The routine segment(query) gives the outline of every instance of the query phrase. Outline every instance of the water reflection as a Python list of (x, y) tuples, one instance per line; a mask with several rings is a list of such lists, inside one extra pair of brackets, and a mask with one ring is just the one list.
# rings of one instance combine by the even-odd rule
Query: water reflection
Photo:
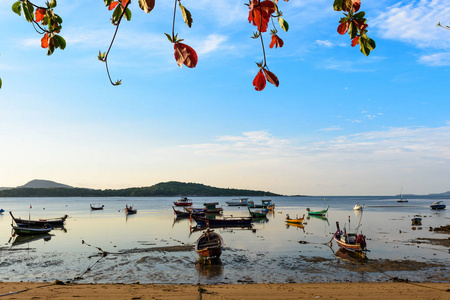
[(290, 229), (288, 228), (292, 227), (299, 229), (302, 229), (305, 234), (304, 224), (303, 226), (303, 224), (299, 224), (289, 223), (287, 224), (286, 225), (286, 229)]
[(24, 244), (35, 242), (40, 240), (44, 240), (46, 242), (50, 241), (52, 236), (51, 234), (43, 234), (39, 235), (21, 236), (18, 235), (12, 236), (8, 242), (9, 243), (11, 244), (11, 248), (14, 246), (18, 246)]
[(357, 263), (359, 262), (363, 262), (367, 261), (367, 258), (365, 253), (363, 252), (355, 252), (349, 251), (345, 249), (341, 248), (339, 248), (335, 255), (336, 256), (342, 259)]
[(220, 258), (216, 260), (215, 259), (214, 264), (204, 264), (196, 263), (195, 267), (199, 275), (207, 279), (213, 279), (218, 277), (222, 277), (224, 269), (222, 261), (221, 262)]

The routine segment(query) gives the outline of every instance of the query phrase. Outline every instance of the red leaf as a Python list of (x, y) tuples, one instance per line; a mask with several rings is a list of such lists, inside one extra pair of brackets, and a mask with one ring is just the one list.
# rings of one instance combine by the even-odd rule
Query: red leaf
[(354, 12), (356, 12), (360, 9), (361, 1), (362, 0), (352, 0), (353, 2), (353, 6), (352, 4)]
[(268, 24), (270, 20), (270, 16), (276, 11), (275, 6), (273, 2), (269, 0), (261, 1), (259, 5), (257, 0), (253, 0), (249, 7), (250, 10), (248, 19), (253, 25), (257, 26), (258, 30), (262, 32), (266, 32), (267, 30)]
[(261, 91), (265, 88), (266, 84), (266, 80), (264, 75), (261, 68), (255, 77), (253, 81), (253, 85), (254, 85), (256, 91)]
[(122, 7), (125, 7), (126, 5), (130, 0), (122, 0)]
[(48, 33), (44, 33), (46, 34), (42, 37), (41, 42), (41, 47), (44, 48), (48, 48), (49, 46), (48, 37)]
[(174, 46), (174, 55), (178, 65), (182, 68), (182, 63), (183, 64), (190, 68), (194, 68), (196, 65), (198, 61), (198, 57), (194, 49), (187, 45), (182, 43), (175, 43)]
[(264, 72), (267, 79), (267, 81), (268, 81), (272, 84), (274, 84), (277, 88), (279, 85), (279, 81), (275, 74), (269, 71), (270, 70), (263, 69)]
[(349, 27), (349, 23), (348, 21), (343, 23), (342, 23), (338, 26), (337, 31), (338, 33), (342, 35), (346, 33), (348, 31)]
[(277, 36), (276, 34), (272, 34), (271, 42), (269, 46), (271, 48), (273, 48), (274, 45), (276, 48), (281, 47), (279, 48), (283, 47), (284, 43), (282, 39)]
[(109, 5), (108, 10), (110, 10), (110, 11), (114, 9), (119, 3), (119, 1), (114, 1), (116, 2), (113, 2)]
[(40, 8), (35, 11), (35, 20), (36, 22), (40, 22), (44, 17), (46, 13), (46, 9)]
[(359, 42), (359, 36), (357, 36), (352, 40), (351, 45), (353, 47), (355, 47)]

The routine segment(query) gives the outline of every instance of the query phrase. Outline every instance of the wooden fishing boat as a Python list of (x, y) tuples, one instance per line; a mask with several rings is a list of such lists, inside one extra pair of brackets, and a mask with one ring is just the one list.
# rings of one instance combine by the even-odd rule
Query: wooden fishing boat
[(261, 204), (250, 203), (249, 202), (248, 207), (253, 208), (261, 208), (265, 209), (272, 210), (275, 208), (275, 204), (269, 199), (265, 199), (267, 200), (261, 200)]
[(249, 198), (241, 198), (237, 199), (233, 199), (230, 201), (225, 201), (225, 203), (229, 206), (247, 206), (249, 204), (253, 204), (253, 201), (250, 201)]
[(177, 210), (172, 206), (172, 207), (177, 218), (187, 218), (191, 216), (191, 214), (195, 215), (204, 216), (205, 214), (206, 213), (202, 210), (190, 210), (187, 208), (185, 208), (185, 211), (181, 211)]
[(216, 259), (220, 257), (222, 253), (223, 244), (223, 240), (221, 236), (208, 228), (208, 229), (204, 231), (202, 235), (198, 238), (195, 244), (195, 251), (198, 253), (200, 260), (206, 261), (210, 261)]
[(339, 222), (338, 221), (336, 222), (337, 230), (334, 235), (333, 238), (337, 243), (339, 247), (353, 252), (360, 252), (367, 251), (367, 246), (365, 238), (365, 236), (361, 234), (353, 233), (347, 233), (345, 227), (343, 231), (341, 230), (339, 226)]
[(196, 222), (198, 226), (218, 227), (231, 226), (251, 226), (252, 220), (251, 216), (246, 218), (244, 217), (225, 217), (212, 219), (200, 216), (194, 215), (192, 215), (192, 217)]
[(12, 225), (13, 229), (15, 234), (24, 236), (25, 235), (33, 235), (46, 234), (52, 230), (52, 226), (48, 224), (47, 224), (40, 228), (29, 227), (27, 226), (23, 227), (15, 226)]
[(297, 215), (295, 219), (290, 218), (289, 214), (287, 214), (286, 217), (286, 222), (289, 224), (302, 224), (304, 220), (305, 216), (304, 213), (302, 218), (298, 218), (298, 217)]
[(308, 208), (306, 209), (308, 213), (308, 215), (319, 216), (325, 216), (327, 214), (329, 207), (328, 205), (327, 208), (319, 211), (310, 211), (310, 209)]
[(446, 205), (441, 202), (443, 201), (437, 201), (435, 202), (431, 205), (430, 206), (431, 209), (437, 209), (435, 210), (441, 209), (445, 209), (446, 207)]
[(91, 203), (90, 206), (91, 210), (103, 210), (104, 206), (105, 205), (97, 206), (93, 206)]
[(254, 210), (256, 209), (252, 209), (249, 207), (247, 207), (251, 217), (254, 218), (265, 218), (267, 216), (268, 210), (266, 209), (260, 209)]
[(11, 211), (9, 212), (14, 222), (20, 227), (25, 226), (29, 226), (38, 228), (42, 228), (45, 224), (49, 224), (53, 227), (58, 226), (63, 226), (66, 219), (67, 219), (68, 215), (64, 215), (63, 217), (57, 218), (43, 219), (35, 220), (16, 218), (13, 215)]
[(192, 206), (193, 203), (191, 199), (188, 199), (187, 197), (183, 197), (179, 199), (175, 202), (173, 202), (175, 206)]
[(422, 225), (421, 220), (422, 222), (422, 217), (420, 215), (416, 215), (411, 219), (412, 225)]
[(223, 212), (223, 208), (222, 207), (218, 207), (216, 206), (220, 204), (217, 202), (212, 202), (208, 203), (204, 203), (204, 211), (207, 213), (221, 213)]
[(134, 207), (132, 206), (130, 206), (126, 205), (125, 212), (126, 215), (135, 214), (137, 213), (137, 210), (132, 208)]

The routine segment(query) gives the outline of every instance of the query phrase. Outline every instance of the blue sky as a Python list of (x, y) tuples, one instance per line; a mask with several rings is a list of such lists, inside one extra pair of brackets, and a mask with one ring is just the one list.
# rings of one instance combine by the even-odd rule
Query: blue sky
[[(173, 46), (163, 34), (171, 32), (173, 1), (159, 0), (151, 14), (142, 13), (136, 1), (131, 2), (132, 22), (123, 22), (110, 55), (110, 69), (113, 79), (123, 79), (123, 85), (115, 88), (109, 84), (104, 64), (97, 60), (98, 50), (106, 51), (114, 31), (108, 11), (101, 0), (79, 0), (75, 1), (59, 1), (56, 11), (64, 20), (61, 35), (67, 40), (67, 48), (50, 56), (40, 46), (40, 37), (26, 21), (11, 11), (12, 1), (0, 1), (0, 76), (4, 82), (0, 94), (0, 186), (19, 186), (33, 179), (47, 179), (78, 187), (101, 188), (118, 188), (148, 186), (168, 180), (203, 183), (211, 186), (265, 190), (283, 194), (334, 195), (394, 195), (400, 192), (421, 194), (450, 191), (450, 95), (450, 31), (435, 26), (437, 22), (450, 24), (450, 6), (446, 0), (424, 1), (361, 1), (368, 20), (368, 35), (377, 42), (377, 48), (367, 57), (351, 46), (348, 35), (340, 36), (336, 30), (342, 13), (333, 11), (332, 0), (280, 2), (280, 8), (290, 26), (289, 32), (279, 34), (286, 44), (280, 49), (266, 49), (269, 68), (281, 80), (278, 88), (269, 84), (263, 92), (256, 92), (251, 83), (258, 70), (254, 62), (263, 60), (259, 42), (249, 38), (255, 29), (247, 22), (248, 10), (243, 1), (186, 0), (181, 3), (191, 11), (194, 21), (191, 30), (184, 24), (178, 11), (176, 31), (200, 55), (196, 69), (179, 68), (173, 56)], [(271, 39), (267, 34), (265, 40), (267, 47)]]

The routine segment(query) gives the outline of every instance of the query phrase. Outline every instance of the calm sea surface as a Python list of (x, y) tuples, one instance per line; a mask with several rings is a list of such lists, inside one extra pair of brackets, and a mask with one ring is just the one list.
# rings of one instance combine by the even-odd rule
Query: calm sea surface
[[(320, 197), (271, 197), (276, 206), (275, 212), (268, 215), (267, 221), (254, 224), (252, 230), (238, 229), (214, 229), (224, 238), (225, 246), (219, 265), (207, 266), (196, 266), (197, 253), (182, 247), (175, 251), (169, 246), (192, 246), (202, 231), (191, 232), (189, 219), (175, 220), (172, 208), (173, 203), (178, 197), (155, 197), (135, 198), (111, 197), (107, 198), (0, 198), (0, 205), (5, 211), (0, 217), (0, 281), (53, 281), (57, 279), (65, 281), (90, 282), (192, 283), (286, 282), (373, 281), (388, 279), (382, 276), (408, 276), (411, 280), (424, 281), (429, 274), (434, 274), (432, 281), (449, 281), (448, 268), (450, 252), (447, 247), (425, 243), (419, 244), (412, 242), (419, 238), (446, 239), (449, 235), (432, 232), (428, 228), (450, 224), (448, 210), (432, 211), (429, 205), (437, 199), (411, 199), (406, 203), (397, 203), (394, 197), (328, 197), (324, 200)], [(369, 251), (368, 260), (410, 260), (442, 265), (425, 271), (379, 272), (366, 272), (352, 271), (351, 266), (345, 270), (335, 269), (337, 265), (345, 263), (335, 256), (337, 245), (328, 246), (336, 227), (336, 221), (351, 230), (361, 224), (360, 230), (366, 235)], [(17, 217), (34, 219), (58, 217), (69, 214), (64, 230), (58, 229), (51, 231), (51, 235), (28, 241), (12, 236), (10, 210)], [(285, 214), (302, 216), (307, 213), (306, 208), (321, 210), (329, 205), (328, 220), (313, 218), (306, 220), (303, 229), (285, 225)], [(194, 207), (201, 207), (204, 202), (219, 202), (224, 209), (224, 215), (249, 216), (245, 207), (228, 207), (225, 203), (230, 197), (193, 197)], [(123, 210), (127, 204), (132, 205), (138, 210), (137, 214), (126, 217)], [(423, 218), (422, 226), (412, 227), (411, 218), (419, 213)], [(105, 205), (104, 211), (90, 211), (89, 203)], [(352, 210), (356, 203), (365, 204), (363, 213)], [(95, 246), (109, 253), (106, 257), (101, 257)], [(250, 197), (257, 204), (262, 198)], [(450, 201), (443, 199), (445, 203), (449, 209)]]

